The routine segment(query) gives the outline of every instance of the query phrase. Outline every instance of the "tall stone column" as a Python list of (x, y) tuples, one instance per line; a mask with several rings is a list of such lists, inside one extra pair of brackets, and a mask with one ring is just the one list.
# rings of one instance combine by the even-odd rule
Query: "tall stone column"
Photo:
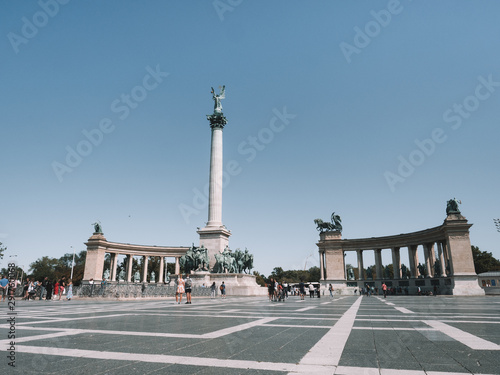
[(164, 275), (164, 261), (165, 257), (161, 256), (160, 257), (160, 267), (159, 272), (158, 283), (163, 283)]
[(175, 257), (175, 273), (176, 275), (180, 274), (180, 265), (179, 261), (180, 257)]
[(127, 282), (131, 282), (132, 273), (133, 263), (133, 257), (130, 253), (128, 256), (127, 254), (127, 273), (126, 280)]
[(427, 243), (423, 245), (424, 252), (425, 264), (427, 272), (427, 277), (431, 277), (433, 276), (433, 272), (431, 258), (432, 257), (431, 253), (433, 250), (433, 244), (431, 243)]
[(401, 268), (400, 253), (400, 249), (399, 247), (395, 247), (391, 249), (392, 257), (393, 269), (394, 275), (394, 279), (401, 279)]
[(322, 252), (320, 252), (320, 280), (324, 280), (324, 253)]
[(417, 268), (418, 262), (417, 245), (409, 245), (408, 248), (409, 264), (410, 266), (411, 278), (415, 278), (418, 277), (418, 270)]
[(376, 274), (376, 278), (379, 279), (383, 279), (384, 277), (383, 273), (382, 260), (381, 253), (382, 249), (376, 249), (375, 252), (375, 256)]
[(363, 257), (363, 250), (357, 250), (358, 269), (358, 280), (364, 280), (365, 278), (364, 272)]
[(117, 266), (118, 258), (118, 254), (116, 253), (111, 253), (111, 281), (116, 281)]
[(438, 253), (441, 269), (441, 275), (438, 276), (442, 277), (446, 277), (446, 263), (444, 257), (443, 244), (442, 242), (438, 242), (437, 244), (438, 248)]
[(147, 256), (143, 256), (143, 273), (142, 282), (147, 282), (148, 265), (149, 257)]
[(209, 268), (212, 269), (215, 263), (215, 254), (223, 251), (228, 245), (228, 240), (231, 233), (222, 223), (222, 196), (223, 174), (223, 127), (227, 124), (227, 120), (221, 111), (220, 100), (224, 98), (223, 91), (220, 96), (213, 95), (216, 102), (216, 106), (212, 115), (206, 115), (210, 122), (211, 132), (211, 149), (210, 162), (209, 185), (209, 198), (208, 221), (205, 227), (197, 231), (200, 236), (200, 246), (204, 246), (208, 250), (209, 262)]

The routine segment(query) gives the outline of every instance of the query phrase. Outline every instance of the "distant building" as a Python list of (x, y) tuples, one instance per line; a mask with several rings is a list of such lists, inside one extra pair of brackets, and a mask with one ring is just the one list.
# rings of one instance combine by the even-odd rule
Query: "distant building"
[(482, 287), (487, 295), (500, 295), (500, 271), (493, 271), (491, 272), (485, 272), (478, 275), (478, 282), (480, 287)]

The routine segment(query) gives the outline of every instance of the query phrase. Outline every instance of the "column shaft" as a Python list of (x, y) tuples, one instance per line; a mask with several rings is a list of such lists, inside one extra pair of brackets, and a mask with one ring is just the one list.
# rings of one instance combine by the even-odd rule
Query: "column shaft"
[(149, 257), (147, 256), (143, 256), (143, 273), (142, 282), (147, 282), (148, 264)]
[(378, 279), (382, 279), (384, 278), (383, 271), (382, 260), (381, 253), (382, 249), (376, 249), (375, 252), (375, 256), (376, 274), (376, 278)]
[(111, 256), (111, 281), (116, 281), (116, 275), (118, 258), (118, 254), (116, 253), (112, 253)]
[(441, 275), (438, 276), (442, 277), (446, 277), (446, 264), (444, 256), (443, 246), (442, 242), (438, 242), (437, 244), (438, 248), (438, 253), (441, 269)]
[(409, 247), (408, 245), (409, 264), (410, 266), (411, 278), (415, 278), (418, 277), (418, 271), (417, 267), (418, 263), (417, 249), (417, 245), (410, 245)]
[(127, 282), (131, 282), (131, 277), (133, 265), (133, 257), (130, 253), (128, 256), (127, 254), (127, 271), (126, 280)]
[(166, 259), (162, 256), (160, 256), (160, 267), (159, 272), (158, 283), (163, 283), (164, 279), (164, 259)]
[(208, 220), (207, 227), (214, 226), (218, 227), (222, 226), (222, 195), (223, 173), (223, 135), (222, 128), (214, 127), (212, 128), (211, 153), (209, 183), (209, 201)]
[(394, 275), (394, 279), (401, 279), (401, 268), (400, 253), (400, 249), (399, 247), (395, 247), (391, 249), (392, 255), (393, 271)]
[(365, 279), (364, 275), (363, 256), (363, 250), (357, 250), (358, 269), (358, 280), (363, 280)]
[(176, 275), (180, 274), (180, 268), (179, 257), (175, 257), (175, 273)]
[(322, 252), (320, 252), (320, 280), (324, 280), (324, 253)]

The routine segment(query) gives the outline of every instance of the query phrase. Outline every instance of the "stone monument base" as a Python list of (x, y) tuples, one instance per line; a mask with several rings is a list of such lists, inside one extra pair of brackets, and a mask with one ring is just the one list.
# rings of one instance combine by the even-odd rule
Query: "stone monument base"
[(266, 287), (262, 287), (256, 283), (256, 276), (243, 273), (211, 273), (204, 271), (194, 271), (189, 275), (193, 282), (193, 286), (203, 286), (209, 288), (214, 281), (217, 287), (218, 294), (220, 294), (219, 286), (224, 282), (226, 289), (226, 295), (231, 296), (265, 296), (269, 293)]
[(451, 277), (453, 286), (452, 293), (453, 295), (462, 296), (481, 296), (485, 295), (485, 291), (479, 286), (478, 282), (478, 278), (476, 274), (472, 275), (455, 275)]

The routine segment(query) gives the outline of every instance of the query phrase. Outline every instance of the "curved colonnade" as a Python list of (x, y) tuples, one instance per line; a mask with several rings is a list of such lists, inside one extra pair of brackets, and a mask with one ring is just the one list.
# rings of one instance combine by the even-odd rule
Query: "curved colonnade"
[[(421, 285), (426, 286), (435, 285), (445, 287), (446, 293), (464, 295), (485, 294), (477, 284), (477, 276), (474, 269), (469, 233), (469, 229), (472, 225), (467, 222), (466, 218), (459, 214), (449, 214), (441, 226), (415, 232), (390, 236), (355, 239), (341, 239), (340, 232), (333, 231), (320, 233), (320, 240), (317, 244), (319, 249), (321, 281), (323, 285), (333, 284), (334, 288), (343, 289), (348, 288), (348, 282), (352, 287), (353, 281), (347, 280), (344, 257), (346, 251), (357, 251), (358, 277), (354, 284), (358, 287), (363, 287), (368, 280), (372, 285), (380, 288), (383, 281), (388, 281), (383, 275), (382, 254), (383, 249), (391, 249), (394, 277), (390, 282), (391, 286), (398, 287), (402, 286), (414, 288)], [(367, 251), (374, 251), (376, 279), (368, 279), (364, 273), (363, 260), (363, 254)], [(400, 253), (406, 247), (408, 252), (410, 277), (411, 282), (402, 281), (405, 275), (401, 275), (401, 266)], [(427, 275), (420, 275), (418, 267), (419, 262), (417, 247), (422, 245)], [(445, 278), (443, 282), (436, 281), (432, 283), (416, 282), (420, 278)], [(436, 249), (437, 247), (437, 257), (441, 266), (438, 275), (435, 271)]]
[(113, 282), (117, 281), (117, 268), (119, 255), (125, 255), (127, 258), (126, 276), (125, 281), (132, 282), (132, 264), (134, 256), (143, 256), (143, 267), (141, 271), (141, 282), (147, 282), (149, 257), (160, 257), (160, 268), (157, 283), (163, 283), (165, 270), (165, 258), (170, 257), (175, 258), (175, 274), (180, 274), (180, 266), (179, 261), (180, 257), (186, 253), (189, 247), (173, 247), (151, 246), (127, 244), (122, 243), (108, 242), (102, 233), (94, 233), (85, 244), (87, 245), (87, 253), (83, 281), (87, 282), (91, 279), (98, 280), (102, 280), (104, 269), (105, 254), (109, 253), (111, 257), (110, 277), (109, 281)]

